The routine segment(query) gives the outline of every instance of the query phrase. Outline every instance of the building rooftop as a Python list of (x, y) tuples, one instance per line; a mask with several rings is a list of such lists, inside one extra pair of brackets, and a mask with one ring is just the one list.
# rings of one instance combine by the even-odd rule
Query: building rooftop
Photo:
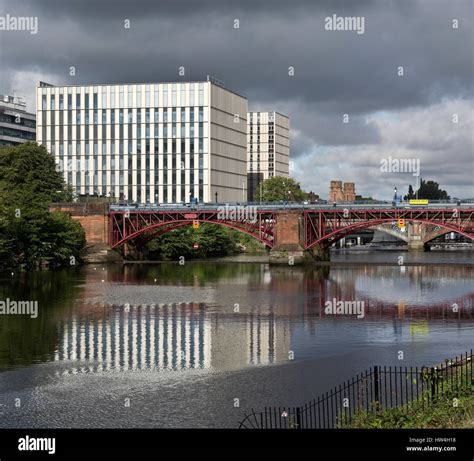
[(58, 87), (68, 87), (99, 86), (117, 86), (132, 85), (171, 84), (194, 83), (205, 83), (209, 82), (216, 86), (220, 87), (242, 98), (247, 99), (246, 97), (226, 87), (223, 81), (209, 75), (208, 74), (206, 80), (189, 80), (175, 81), (141, 82), (102, 83), (89, 83), (67, 84), (56, 85), (45, 82), (39, 81), (37, 88)]

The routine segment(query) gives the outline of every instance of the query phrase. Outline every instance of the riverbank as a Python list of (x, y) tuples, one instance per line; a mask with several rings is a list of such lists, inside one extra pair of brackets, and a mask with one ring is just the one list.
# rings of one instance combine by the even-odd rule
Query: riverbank
[(352, 423), (341, 427), (348, 428), (367, 429), (367, 428), (390, 429), (429, 429), (474, 428), (474, 395), (459, 397), (457, 402), (457, 406), (453, 405), (453, 399), (446, 399), (436, 403), (422, 406), (421, 402), (418, 402), (407, 409), (396, 408), (384, 411), (377, 414), (364, 413), (357, 415)]
[[(385, 252), (379, 251), (375, 252), (369, 250), (365, 252), (345, 249), (331, 251), (331, 261), (313, 261), (305, 267), (357, 267), (364, 266), (368, 264), (376, 264), (379, 266), (393, 266), (406, 267), (433, 265), (444, 267), (459, 265), (471, 267), (474, 267), (474, 251), (461, 253), (456, 251), (450, 254), (446, 251), (439, 252), (439, 254), (435, 251), (423, 253), (412, 253), (405, 251), (400, 251), (396, 252), (390, 251)], [(187, 259), (185, 264), (196, 263), (208, 263), (212, 264), (233, 263), (266, 264), (270, 263), (269, 255), (253, 255), (241, 254), (239, 255), (200, 259)], [(166, 263), (175, 264), (179, 264), (179, 261), (167, 260), (146, 261), (136, 260), (124, 260), (119, 263), (127, 265), (145, 264), (162, 264)], [(400, 264), (399, 256), (403, 256), (403, 264)]]

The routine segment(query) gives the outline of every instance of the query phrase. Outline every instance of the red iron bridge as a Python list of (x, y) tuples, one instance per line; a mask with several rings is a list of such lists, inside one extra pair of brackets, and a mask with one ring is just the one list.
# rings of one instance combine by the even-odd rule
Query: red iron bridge
[[(404, 204), (395, 206), (388, 203), (323, 205), (293, 204), (201, 204), (196, 206), (176, 205), (119, 206), (102, 203), (53, 204), (50, 209), (66, 212), (81, 223), (85, 230), (88, 243), (104, 245), (111, 249), (137, 248), (153, 238), (181, 227), (201, 223), (210, 223), (225, 226), (252, 236), (270, 249), (270, 261), (276, 263), (299, 263), (307, 260), (329, 260), (329, 247), (342, 238), (366, 228), (374, 228), (393, 234), (406, 241), (409, 250), (423, 250), (428, 242), (444, 234), (453, 232), (472, 240), (474, 236), (474, 203), (470, 201), (463, 202), (457, 201), (418, 206)], [(398, 232), (398, 228), (403, 228), (403, 232)]]

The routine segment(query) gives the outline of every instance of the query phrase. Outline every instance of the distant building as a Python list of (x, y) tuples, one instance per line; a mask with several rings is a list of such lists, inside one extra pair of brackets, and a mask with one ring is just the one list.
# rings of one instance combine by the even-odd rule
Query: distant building
[(289, 118), (277, 112), (249, 112), (247, 116), (247, 158), (248, 162), (247, 167), (247, 201), (254, 201), (261, 181), (277, 176), (289, 177)]
[(247, 199), (247, 151), (246, 147), (247, 123), (247, 99), (225, 88), (216, 80), (208, 77), (207, 81), (166, 83), (54, 86), (42, 83), (37, 89), (37, 140), (53, 154), (58, 165), (63, 168), (66, 183), (72, 186), (78, 195), (99, 195), (142, 203), (188, 203), (193, 199), (203, 202), (241, 202)]
[(12, 96), (0, 95), (0, 146), (21, 144), (30, 141), (35, 141), (36, 137), (36, 115), (26, 111), (26, 103), (20, 98), (15, 98)]
[(329, 202), (351, 202), (355, 201), (356, 196), (355, 191), (355, 183), (349, 182), (342, 183), (342, 181), (336, 180), (330, 182)]

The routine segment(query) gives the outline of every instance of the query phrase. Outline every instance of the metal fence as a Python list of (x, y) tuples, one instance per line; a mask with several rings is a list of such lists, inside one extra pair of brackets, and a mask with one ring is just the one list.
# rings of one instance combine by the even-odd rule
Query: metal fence
[(461, 389), (474, 387), (473, 352), (472, 348), (471, 351), (433, 367), (416, 367), (374, 366), (302, 406), (294, 407), (265, 407), (263, 411), (257, 412), (251, 410), (240, 423), (240, 428), (284, 429), (335, 428), (351, 423), (356, 415), (363, 411), (373, 413), (396, 407), (407, 410), (411, 403), (418, 402), (423, 406), (429, 405), (435, 400), (443, 397), (456, 395)]

